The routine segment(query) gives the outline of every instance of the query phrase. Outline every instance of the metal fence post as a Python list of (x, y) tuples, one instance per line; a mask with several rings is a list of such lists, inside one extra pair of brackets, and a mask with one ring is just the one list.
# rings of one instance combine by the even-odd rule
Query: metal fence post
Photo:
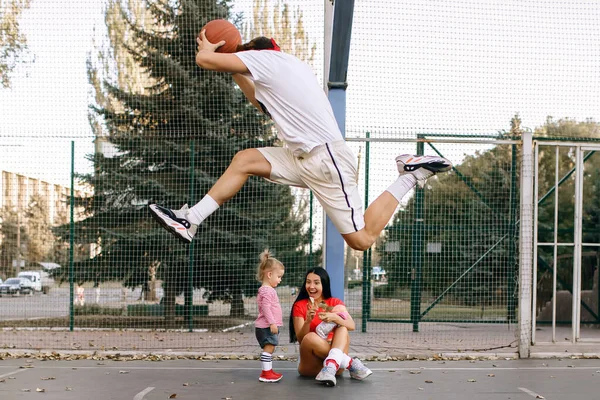
[[(424, 192), (422, 188), (417, 185), (415, 187), (415, 218), (413, 227), (412, 244), (412, 253), (413, 269), (411, 295), (411, 321), (413, 325), (413, 332), (418, 332), (421, 315), (422, 279), (422, 244), (424, 231), (423, 208)], [(424, 151), (424, 142), (417, 142), (417, 155), (423, 155)]]
[[(363, 262), (362, 305), (362, 318), (361, 329), (362, 333), (367, 332), (367, 323), (371, 316), (371, 247), (367, 251), (363, 252)], [(369, 204), (368, 200), (369, 180), (369, 173), (370, 141), (367, 140), (365, 144), (365, 211)], [(367, 139), (370, 138), (370, 132), (366, 132)]]
[(74, 177), (75, 173), (74, 169), (75, 151), (75, 142), (71, 140), (71, 156), (70, 197), (70, 224), (69, 247), (69, 291), (70, 303), (69, 307), (70, 313), (70, 321), (69, 325), (70, 331), (74, 331)]
[[(189, 247), (188, 272), (188, 285), (185, 291), (185, 313), (188, 320), (188, 327), (189, 332), (193, 332), (193, 288), (194, 290), (193, 281), (194, 246), (194, 241), (192, 240)], [(195, 163), (194, 165), (195, 157), (195, 143), (192, 139), (190, 146), (190, 190), (190, 203), (193, 205), (195, 201), (194, 198), (194, 178)]]
[(531, 350), (532, 330), (532, 311), (531, 307), (532, 299), (533, 249), (533, 182), (533, 158), (532, 149), (533, 147), (532, 132), (523, 132), (522, 139), (521, 184), (521, 198), (520, 196), (521, 209), (519, 247), (519, 296), (518, 321), (519, 343), (518, 341), (519, 355), (522, 358), (528, 358)]
[(508, 244), (509, 250), (509, 258), (508, 265), (509, 267), (507, 296), (508, 294), (507, 309), (507, 320), (513, 323), (516, 319), (516, 312), (517, 300), (515, 296), (515, 289), (518, 270), (518, 263), (516, 266), (516, 256), (517, 224), (517, 182), (517, 147), (514, 143), (511, 147), (511, 178), (509, 204), (509, 215), (508, 228), (509, 240)]

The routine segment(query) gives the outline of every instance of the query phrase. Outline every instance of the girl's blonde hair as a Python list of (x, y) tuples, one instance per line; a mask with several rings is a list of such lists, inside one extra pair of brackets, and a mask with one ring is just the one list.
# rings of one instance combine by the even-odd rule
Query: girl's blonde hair
[(273, 257), (269, 249), (266, 249), (259, 255), (260, 263), (257, 269), (256, 279), (260, 282), (263, 282), (266, 273), (278, 267), (284, 269), (283, 265), (280, 261)]

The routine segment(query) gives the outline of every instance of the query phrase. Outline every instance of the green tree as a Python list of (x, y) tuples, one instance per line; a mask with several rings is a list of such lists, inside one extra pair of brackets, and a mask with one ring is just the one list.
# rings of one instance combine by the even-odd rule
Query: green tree
[(27, 209), (25, 212), (25, 216), (28, 234), (26, 258), (28, 262), (38, 262), (49, 261), (48, 257), (55, 241), (55, 237), (52, 231), (49, 219), (49, 211), (47, 202), (42, 195), (37, 194), (32, 196)]
[(270, 0), (254, 0), (252, 20), (246, 21), (243, 25), (243, 33), (246, 38), (253, 38), (259, 36), (274, 37), (284, 53), (292, 54), (311, 65), (315, 59), (316, 45), (314, 42), (311, 46), (309, 37), (304, 25), (303, 14), (299, 6), (296, 11), (291, 11), (288, 3), (278, 1), (270, 6)]
[[(206, 288), (212, 299), (226, 299), (232, 302), (231, 315), (243, 314), (242, 294), (255, 294), (258, 283), (253, 279), (260, 251), (269, 246), (291, 271), (305, 268), (306, 235), (302, 230), (304, 220), (293, 213), (295, 201), (288, 187), (269, 183), (262, 179), (252, 178), (234, 198), (201, 225), (193, 246), (179, 244), (148, 217), (146, 204), (155, 202), (174, 208), (199, 201), (225, 169), (236, 152), (245, 148), (271, 145), (275, 139), (270, 122), (250, 105), (228, 75), (202, 70), (195, 65), (195, 39), (202, 26), (211, 19), (229, 17), (229, 1), (182, 1), (174, 8), (172, 3), (156, 0), (145, 2), (154, 22), (152, 29), (147, 29), (128, 18), (128, 31), (132, 39), (126, 47), (135, 61), (147, 72), (151, 86), (144, 87), (143, 93), (105, 81), (104, 88), (117, 105), (109, 102), (92, 107), (107, 128), (106, 140), (117, 150), (112, 154), (96, 153), (93, 157), (96, 172), (80, 177), (94, 187), (93, 201), (83, 202), (90, 216), (76, 225), (76, 240), (81, 243), (97, 243), (103, 251), (94, 259), (77, 263), (78, 280), (119, 280), (131, 288), (146, 283), (148, 268), (159, 262), (158, 277), (164, 281), (165, 293), (163, 300), (168, 320), (174, 316), (174, 297), (183, 292), (190, 298), (190, 287)], [(190, 265), (193, 273), (193, 282), (188, 281)]]
[(30, 0), (0, 0), (0, 85), (5, 88), (10, 87), (10, 74), (18, 63), (27, 48), (27, 43), (26, 38), (20, 30), (19, 23), (19, 19), (23, 11), (30, 7)]
[[(519, 218), (518, 189), (511, 194), (512, 180), (520, 181), (520, 149), (513, 149), (513, 145), (498, 145), (488, 150), (466, 156), (461, 164), (455, 166), (457, 172), (442, 174), (429, 181), (424, 191), (424, 228), (421, 240), (424, 247), (428, 243), (442, 243), (442, 253), (425, 254), (423, 260), (423, 290), (435, 298), (453, 283), (458, 282), (447, 298), (454, 298), (466, 304), (504, 304), (515, 296), (509, 291), (515, 288), (517, 253), (517, 222)], [(381, 263), (388, 273), (390, 288), (410, 286), (413, 282), (413, 240), (415, 236), (415, 215), (416, 197), (412, 196), (404, 210), (396, 215), (386, 234), (384, 244), (380, 247)], [(534, 138), (555, 137), (577, 139), (598, 137), (599, 125), (593, 121), (579, 122), (566, 119), (555, 121), (549, 117), (545, 124), (534, 131)], [(572, 176), (561, 185), (559, 192), (559, 208), (561, 216), (559, 224), (559, 241), (572, 241), (574, 180)], [(584, 198), (597, 200), (586, 201), (587, 206), (584, 211), (584, 226), (594, 226), (598, 213), (598, 188), (595, 184), (600, 164), (600, 158), (591, 156), (586, 167), (586, 178), (590, 184), (584, 186)], [(539, 154), (538, 191), (540, 198), (554, 186), (555, 164), (554, 149), (541, 147)], [(539, 208), (539, 241), (552, 241), (554, 204), (552, 195)], [(559, 153), (560, 178), (575, 165), (574, 152), (568, 148)], [(511, 130), (500, 136), (520, 138), (520, 119), (518, 115), (511, 120)], [(597, 240), (597, 229), (584, 233), (585, 240)], [(517, 165), (513, 177), (512, 157), (515, 150)], [(542, 254), (549, 266), (553, 262)]]
[[(454, 282), (459, 281), (450, 296), (466, 304), (477, 304), (498, 301), (498, 291), (502, 291), (505, 300), (515, 258), (511, 251), (515, 238), (511, 236), (511, 215), (516, 204), (511, 204), (511, 199), (518, 199), (517, 192), (511, 197), (512, 164), (511, 160), (513, 148), (509, 145), (498, 145), (489, 150), (466, 156), (461, 164), (455, 166), (457, 172), (446, 173), (429, 180), (421, 193), (423, 197), (423, 223), (421, 232), (417, 230), (421, 219), (416, 217), (416, 196), (412, 196), (403, 212), (397, 213), (387, 232), (384, 243), (380, 248), (381, 264), (388, 273), (389, 288), (411, 286), (415, 277), (415, 257), (420, 255), (422, 264), (422, 289), (426, 296), (436, 297)], [(511, 122), (511, 131), (502, 135), (508, 137), (518, 137), (520, 133), (520, 121), (517, 115)], [(426, 253), (426, 247), (428, 243), (441, 245), (441, 253)], [(459, 280), (460, 276), (470, 269), (469, 274)], [(423, 247), (414, 249), (417, 242)], [(419, 254), (412, 254), (417, 249)]]
[(0, 211), (0, 232), (1, 236), (0, 245), (0, 274), (5, 277), (15, 276), (15, 269), (12, 262), (18, 259), (23, 260), (28, 236), (26, 226), (23, 221), (23, 216), (18, 214), (16, 208), (9, 206), (5, 206)]

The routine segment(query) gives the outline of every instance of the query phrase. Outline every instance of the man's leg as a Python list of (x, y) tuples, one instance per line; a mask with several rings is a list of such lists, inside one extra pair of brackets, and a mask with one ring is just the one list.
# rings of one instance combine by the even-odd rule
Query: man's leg
[(200, 202), (190, 209), (185, 205), (181, 210), (172, 210), (152, 203), (149, 207), (152, 215), (155, 219), (175, 236), (183, 242), (191, 242), (196, 232), (197, 226), (206, 218), (237, 193), (251, 175), (269, 178), (271, 171), (271, 164), (258, 149), (246, 149), (237, 153), (224, 173)]
[(191, 208), (188, 213), (188, 220), (193, 224), (198, 225), (223, 204), (234, 196), (242, 187), (251, 175), (269, 178), (271, 171), (271, 165), (259, 150), (255, 149), (247, 149), (237, 153), (232, 160), (228, 168), (208, 192), (203, 199)]
[(234, 196), (242, 187), (251, 175), (266, 178), (270, 178), (271, 169), (271, 165), (259, 150), (253, 148), (244, 150), (237, 153), (232, 160), (228, 168), (208, 192), (207, 195), (211, 196), (220, 206)]
[(400, 175), (395, 182), (374, 201), (369, 206), (366, 211), (364, 216), (365, 222), (365, 227), (359, 231), (348, 234), (342, 235), (347, 244), (354, 249), (365, 251), (372, 245), (385, 227), (395, 212), (398, 205), (402, 198), (418, 183), (422, 185), (430, 177), (439, 172), (449, 171), (452, 167), (452, 163), (448, 160), (441, 157), (433, 156), (422, 156), (402, 155), (395, 158)]

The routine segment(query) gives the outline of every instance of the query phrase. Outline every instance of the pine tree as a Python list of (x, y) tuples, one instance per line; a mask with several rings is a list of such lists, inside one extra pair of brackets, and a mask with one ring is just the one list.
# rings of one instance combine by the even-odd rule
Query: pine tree
[[(198, 201), (222, 174), (237, 151), (247, 148), (272, 145), (275, 139), (271, 124), (250, 105), (228, 75), (203, 70), (195, 65), (195, 39), (202, 26), (211, 19), (230, 17), (228, 1), (201, 0), (181, 1), (176, 9), (167, 1), (154, 0), (146, 2), (154, 23), (151, 30), (130, 21), (128, 28), (134, 39), (128, 47), (132, 56), (154, 84), (137, 92), (106, 82), (106, 94), (117, 101), (118, 107), (108, 102), (93, 109), (105, 121), (108, 141), (117, 149), (113, 155), (98, 153), (93, 157), (95, 168), (94, 174), (81, 176), (96, 189), (92, 201), (84, 203), (90, 217), (76, 225), (77, 242), (100, 244), (101, 253), (91, 261), (78, 263), (78, 280), (121, 280), (130, 288), (147, 282), (149, 268), (160, 263), (157, 276), (164, 281), (165, 296), (163, 300), (167, 319), (173, 319), (175, 296), (185, 291), (187, 298), (191, 298), (190, 288), (206, 288), (211, 299), (225, 299), (232, 302), (231, 315), (243, 314), (242, 294), (254, 295), (258, 285), (254, 278), (259, 253), (268, 246), (286, 265), (286, 272), (305, 268), (304, 246), (307, 239), (302, 230), (304, 220), (293, 213), (294, 199), (288, 187), (269, 183), (262, 179), (252, 178), (236, 196), (201, 225), (193, 246), (181, 245), (148, 217), (147, 203), (155, 202), (174, 209)], [(188, 282), (190, 265), (194, 282)]]

